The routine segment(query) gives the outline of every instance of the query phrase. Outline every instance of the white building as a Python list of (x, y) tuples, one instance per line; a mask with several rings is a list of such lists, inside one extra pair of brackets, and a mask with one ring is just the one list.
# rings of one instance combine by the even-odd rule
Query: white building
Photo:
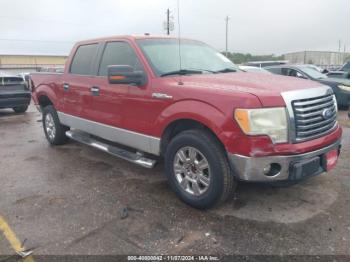
[(340, 66), (344, 64), (346, 59), (350, 57), (350, 53), (337, 52), (317, 51), (301, 51), (303, 52), (298, 52), (288, 53), (284, 55), (285, 60), (288, 60), (290, 63), (295, 64), (314, 64), (320, 66), (324, 68), (335, 68)]

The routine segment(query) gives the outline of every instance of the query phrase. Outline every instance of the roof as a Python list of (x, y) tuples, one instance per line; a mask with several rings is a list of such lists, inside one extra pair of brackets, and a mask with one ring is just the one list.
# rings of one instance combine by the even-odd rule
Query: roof
[(288, 68), (294, 68), (307, 67), (310, 65), (306, 64), (280, 64), (282, 65), (277, 65), (264, 67), (265, 69), (272, 68), (283, 68), (281, 67)]
[(290, 61), (286, 60), (272, 60), (270, 61), (250, 61), (246, 63), (249, 64), (247, 63), (253, 64), (257, 64), (272, 63), (287, 63)]
[[(147, 35), (117, 35), (104, 37), (98, 38), (90, 39), (79, 41), (75, 44), (79, 44), (95, 42), (107, 41), (115, 39), (126, 39), (130, 40), (145, 39), (180, 39), (177, 37), (165, 35), (151, 35), (145, 34)], [(181, 39), (185, 40), (188, 38), (182, 38)]]

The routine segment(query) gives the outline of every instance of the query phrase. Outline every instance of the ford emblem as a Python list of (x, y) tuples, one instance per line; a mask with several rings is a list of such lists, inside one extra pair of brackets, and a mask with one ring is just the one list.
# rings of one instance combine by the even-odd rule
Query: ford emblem
[(322, 113), (322, 117), (326, 120), (330, 119), (333, 115), (333, 113), (331, 109), (325, 109)]

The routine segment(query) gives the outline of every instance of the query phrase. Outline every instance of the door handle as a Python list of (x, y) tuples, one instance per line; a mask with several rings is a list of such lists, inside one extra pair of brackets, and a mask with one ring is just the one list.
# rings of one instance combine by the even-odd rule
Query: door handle
[(100, 88), (96, 86), (94, 86), (90, 88), (91, 94), (94, 96), (99, 96), (100, 92)]
[(70, 86), (69, 85), (68, 83), (64, 83), (63, 86), (64, 91), (68, 91)]

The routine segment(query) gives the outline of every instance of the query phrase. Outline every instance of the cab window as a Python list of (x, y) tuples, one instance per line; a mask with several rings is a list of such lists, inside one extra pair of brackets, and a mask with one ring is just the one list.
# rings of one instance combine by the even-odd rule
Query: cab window
[(87, 45), (83, 45), (78, 48), (76, 52), (72, 61), (70, 69), (70, 73), (74, 74), (83, 75), (92, 75), (92, 67), (93, 61), (97, 51), (98, 44), (91, 44)]
[(124, 42), (110, 42), (106, 44), (101, 61), (98, 74), (100, 76), (107, 76), (108, 66), (113, 65), (128, 65), (134, 68), (134, 70), (138, 71), (142, 70), (141, 64), (132, 47), (128, 43)]

